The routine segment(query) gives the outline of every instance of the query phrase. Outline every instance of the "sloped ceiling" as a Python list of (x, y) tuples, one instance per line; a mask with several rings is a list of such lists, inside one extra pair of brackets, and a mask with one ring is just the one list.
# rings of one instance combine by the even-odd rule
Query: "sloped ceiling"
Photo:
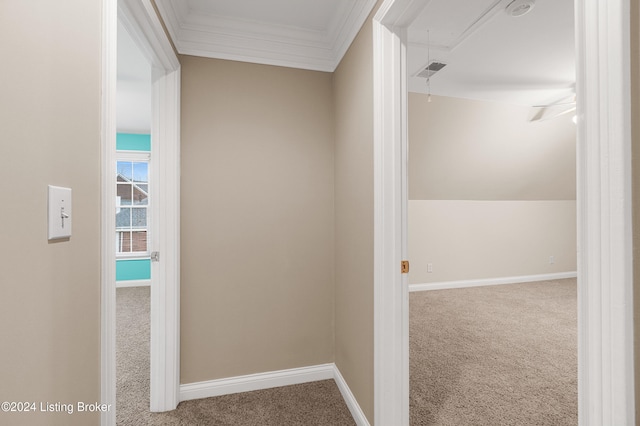
[[(413, 92), (427, 93), (430, 89), (433, 94), (471, 99), (497, 101), (526, 106), (543, 105), (572, 98), (575, 93), (575, 60), (573, 0), (537, 0), (530, 12), (522, 16), (514, 17), (506, 13), (506, 8), (512, 0), (430, 0), (408, 30), (408, 57), (409, 89)], [(419, 78), (415, 75), (427, 66), (429, 59), (447, 63), (445, 67), (431, 78), (428, 85), (426, 78)]]
[(179, 53), (183, 54), (331, 72), (335, 69), (375, 4), (374, 0), (161, 0), (155, 0), (158, 8)]

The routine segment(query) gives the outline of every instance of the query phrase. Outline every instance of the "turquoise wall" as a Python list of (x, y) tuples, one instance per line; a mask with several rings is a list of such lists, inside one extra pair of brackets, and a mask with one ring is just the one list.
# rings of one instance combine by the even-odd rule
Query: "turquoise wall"
[(151, 152), (151, 139), (149, 134), (137, 134), (121, 133), (117, 133), (116, 138), (116, 150), (134, 151), (138, 151)]
[(116, 281), (146, 280), (151, 279), (150, 264), (150, 259), (121, 259), (116, 261)]
[[(122, 259), (116, 261), (116, 281), (146, 280), (150, 280), (150, 259)], [(143, 134), (116, 133), (116, 150), (133, 151), (138, 151), (151, 152), (151, 139), (149, 134)]]

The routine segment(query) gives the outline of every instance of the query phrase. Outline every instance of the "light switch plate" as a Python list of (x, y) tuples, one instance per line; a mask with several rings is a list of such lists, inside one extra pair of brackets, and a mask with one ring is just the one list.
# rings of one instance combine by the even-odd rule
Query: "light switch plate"
[(48, 187), (48, 240), (70, 238), (72, 229), (72, 192), (71, 188), (67, 188), (50, 185)]

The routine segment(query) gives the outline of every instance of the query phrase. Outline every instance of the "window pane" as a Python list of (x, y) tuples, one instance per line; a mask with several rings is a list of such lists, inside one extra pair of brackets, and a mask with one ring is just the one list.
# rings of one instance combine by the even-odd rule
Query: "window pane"
[(117, 161), (117, 166), (118, 182), (124, 182), (131, 181), (133, 177), (133, 170), (131, 162), (127, 162)]
[(127, 228), (131, 226), (131, 208), (121, 208), (119, 213), (116, 214), (116, 228)]
[(147, 231), (132, 231), (132, 252), (147, 252)]
[(117, 161), (116, 189), (118, 200), (116, 216), (116, 251), (120, 254), (136, 252), (146, 253), (148, 246), (147, 217), (147, 206), (149, 202), (149, 192), (148, 177), (149, 167), (147, 161)]
[(117, 196), (119, 197), (120, 205), (132, 205), (132, 185), (127, 183), (123, 184), (118, 183), (117, 188)]
[(131, 231), (118, 231), (117, 234), (117, 253), (127, 253), (131, 251)]
[(148, 205), (148, 185), (144, 184), (134, 184), (133, 187), (133, 201), (135, 205)]
[(144, 183), (148, 183), (148, 163), (133, 163), (133, 178), (134, 182)]
[(147, 209), (145, 208), (136, 208), (132, 209), (132, 226), (135, 227), (146, 227), (147, 223)]

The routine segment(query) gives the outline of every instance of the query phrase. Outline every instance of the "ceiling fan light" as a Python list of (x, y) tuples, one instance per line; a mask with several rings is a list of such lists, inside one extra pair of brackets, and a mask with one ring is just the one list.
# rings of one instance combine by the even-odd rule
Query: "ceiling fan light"
[(532, 10), (535, 4), (535, 0), (514, 0), (506, 6), (506, 11), (510, 16), (515, 17), (523, 16)]

